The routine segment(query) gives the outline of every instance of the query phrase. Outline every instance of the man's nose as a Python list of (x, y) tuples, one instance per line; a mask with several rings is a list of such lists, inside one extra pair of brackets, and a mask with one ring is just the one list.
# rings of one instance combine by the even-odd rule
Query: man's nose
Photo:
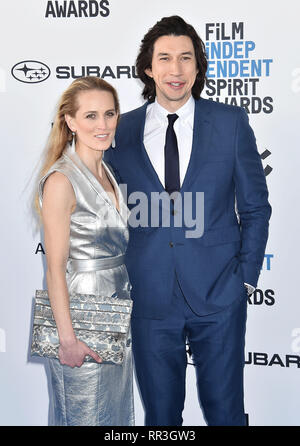
[(170, 62), (170, 74), (177, 76), (178, 76), (182, 74), (182, 70), (180, 61), (176, 59), (174, 59), (174, 60)]

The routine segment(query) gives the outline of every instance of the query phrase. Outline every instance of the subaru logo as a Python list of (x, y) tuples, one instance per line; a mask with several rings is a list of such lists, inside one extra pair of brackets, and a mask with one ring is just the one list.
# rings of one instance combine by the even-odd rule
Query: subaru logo
[(49, 67), (43, 63), (38, 61), (29, 60), (23, 61), (18, 63), (14, 65), (11, 71), (12, 74), (15, 79), (21, 82), (28, 83), (39, 83), (45, 81), (49, 77), (51, 72)]

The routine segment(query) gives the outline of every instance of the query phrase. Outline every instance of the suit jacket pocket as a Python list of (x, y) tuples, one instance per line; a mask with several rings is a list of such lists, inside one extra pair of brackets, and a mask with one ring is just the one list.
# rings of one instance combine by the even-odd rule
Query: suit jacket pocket
[(237, 242), (241, 240), (241, 236), (240, 227), (237, 225), (233, 225), (235, 226), (231, 226), (217, 229), (208, 231), (204, 233), (203, 238), (203, 242), (204, 246), (212, 246), (224, 244), (233, 242)]

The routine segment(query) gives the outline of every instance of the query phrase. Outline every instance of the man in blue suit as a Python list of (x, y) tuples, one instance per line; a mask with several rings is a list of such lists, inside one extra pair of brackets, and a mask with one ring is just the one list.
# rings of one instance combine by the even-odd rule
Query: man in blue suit
[[(268, 235), (268, 222), (271, 214), (265, 177), (253, 132), (243, 109), (199, 98), (205, 83), (207, 64), (204, 44), (192, 26), (176, 15), (158, 21), (143, 38), (137, 61), (137, 72), (144, 85), (143, 95), (147, 102), (141, 107), (122, 116), (116, 136), (116, 147), (106, 152), (105, 157), (112, 167), (120, 183), (125, 184), (132, 215), (126, 261), (132, 286), (134, 305), (132, 323), (133, 349), (137, 377), (144, 406), (146, 425), (181, 425), (185, 397), (186, 341), (192, 353), (196, 372), (199, 401), (208, 425), (246, 425), (243, 397), (243, 371), (247, 297), (256, 287), (262, 264)], [(195, 224), (194, 234), (187, 220), (187, 214)], [(164, 216), (169, 210), (169, 223), (165, 224)]]

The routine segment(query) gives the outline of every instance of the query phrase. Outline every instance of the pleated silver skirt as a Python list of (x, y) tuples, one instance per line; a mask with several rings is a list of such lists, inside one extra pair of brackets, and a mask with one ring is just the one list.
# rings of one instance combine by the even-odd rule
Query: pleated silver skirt
[(132, 358), (131, 347), (126, 347), (126, 355), (122, 365), (108, 364), (100, 364), (89, 362), (85, 362), (79, 369), (78, 367), (72, 368), (68, 366), (60, 364), (59, 360), (55, 359), (48, 359), (50, 369), (52, 392), (52, 409), (50, 415), (50, 425), (61, 426), (134, 426), (134, 412), (132, 374)]

